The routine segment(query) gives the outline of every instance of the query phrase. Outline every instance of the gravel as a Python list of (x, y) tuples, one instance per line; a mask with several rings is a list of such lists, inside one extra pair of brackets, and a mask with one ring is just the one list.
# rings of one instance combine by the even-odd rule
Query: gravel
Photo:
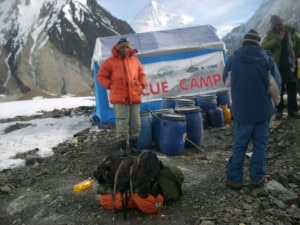
[[(26, 160), (26, 167), (0, 171), (0, 223), (4, 225), (35, 224), (66, 224), (70, 225), (85, 224), (163, 224), (220, 225), (224, 224), (269, 225), (289, 225), (300, 224), (300, 171), (299, 142), (300, 120), (284, 118), (280, 121), (271, 121), (270, 134), (268, 148), (267, 172), (270, 176), (266, 181), (263, 187), (255, 188), (250, 185), (248, 177), (250, 158), (246, 155), (244, 174), (244, 187), (240, 190), (234, 190), (225, 186), (226, 175), (225, 170), (226, 162), (230, 156), (233, 139), (233, 121), (220, 128), (208, 128), (204, 130), (204, 143), (198, 148), (185, 148), (182, 154), (178, 156), (166, 156), (153, 149), (161, 161), (176, 165), (181, 169), (185, 177), (183, 185), (184, 195), (176, 201), (167, 203), (158, 215), (147, 215), (136, 209), (127, 210), (127, 220), (124, 220), (122, 211), (109, 211), (100, 206), (95, 182), (91, 189), (78, 193), (73, 193), (73, 185), (92, 176), (98, 165), (108, 156), (119, 151), (118, 147), (115, 141), (115, 129), (110, 127), (100, 130), (95, 126), (73, 135), (73, 138), (53, 148), (54, 155), (47, 158), (39, 158), (37, 149), (17, 156)], [(70, 110), (57, 110), (33, 117), (20, 117), (9, 120), (17, 122), (15, 126), (7, 129), (9, 132), (14, 129), (21, 129), (27, 125), (26, 121), (39, 117), (60, 117), (81, 114), (91, 115), (93, 108), (84, 107)], [(247, 151), (251, 152), (251, 142)], [(0, 120), (1, 124), (8, 120)]]

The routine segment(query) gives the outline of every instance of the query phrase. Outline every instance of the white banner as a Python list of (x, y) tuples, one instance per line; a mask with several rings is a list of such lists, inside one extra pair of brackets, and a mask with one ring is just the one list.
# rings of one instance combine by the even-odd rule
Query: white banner
[(161, 100), (163, 96), (178, 96), (197, 95), (200, 93), (211, 92), (216, 90), (226, 88), (222, 80), (222, 76), (224, 65), (223, 51), (219, 51), (194, 57), (183, 59), (168, 61), (164, 61), (153, 63), (143, 65), (147, 76), (148, 87), (144, 89), (142, 97), (144, 102), (159, 100)]

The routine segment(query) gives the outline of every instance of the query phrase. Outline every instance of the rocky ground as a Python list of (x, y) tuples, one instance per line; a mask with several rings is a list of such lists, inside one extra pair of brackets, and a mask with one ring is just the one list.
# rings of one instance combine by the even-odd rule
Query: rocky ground
[[(209, 128), (204, 131), (204, 143), (199, 149), (195, 148), (185, 149), (181, 156), (165, 156), (157, 151), (160, 160), (177, 165), (182, 171), (185, 177), (183, 185), (184, 194), (179, 200), (166, 204), (159, 214), (150, 216), (134, 209), (127, 211), (128, 219), (124, 221), (122, 212), (106, 210), (99, 205), (99, 196), (96, 192), (96, 186), (77, 194), (73, 192), (73, 185), (87, 178), (92, 176), (93, 172), (102, 161), (113, 152), (118, 152), (118, 148), (114, 140), (115, 131), (111, 128), (102, 130), (94, 129), (88, 129), (74, 135), (72, 139), (60, 144), (53, 149), (55, 154), (48, 158), (38, 158), (37, 149), (18, 156), (26, 159), (26, 167), (0, 172), (0, 224), (6, 225), (33, 224), (51, 225), (66, 224), (70, 225), (85, 224), (163, 224), (220, 225), (224, 224), (269, 225), (291, 225), (300, 224), (300, 170), (299, 143), (300, 120), (284, 118), (280, 121), (272, 121), (269, 140), (267, 170), (270, 177), (266, 181), (263, 187), (255, 188), (249, 185), (248, 171), (250, 158), (246, 156), (245, 167), (244, 187), (240, 190), (233, 190), (225, 186), (225, 170), (226, 160), (230, 157), (233, 137), (232, 122), (220, 128)], [(43, 117), (60, 117), (83, 113), (90, 115), (93, 109), (84, 107), (79, 109), (45, 112)], [(9, 121), (16, 121), (16, 126), (7, 129), (7, 133), (14, 129), (21, 129), (24, 122), (42, 115), (32, 117), (18, 117)]]

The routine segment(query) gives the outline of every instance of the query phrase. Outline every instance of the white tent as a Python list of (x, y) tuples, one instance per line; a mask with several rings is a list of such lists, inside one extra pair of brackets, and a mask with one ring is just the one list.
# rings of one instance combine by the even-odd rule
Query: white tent
[(143, 102), (140, 109), (147, 109), (151, 110), (160, 108), (160, 103), (163, 96), (178, 96), (199, 95), (200, 93), (211, 92), (225, 87), (222, 81), (222, 72), (224, 67), (225, 55), (225, 49), (224, 44), (217, 36), (214, 28), (209, 25), (191, 27), (142, 33), (138, 33), (123, 35), (97, 38), (92, 59), (92, 67), (94, 73), (96, 104), (96, 116), (100, 119), (102, 123), (111, 123), (115, 119), (113, 111), (109, 104), (107, 92), (97, 81), (96, 77), (99, 67), (104, 60), (111, 56), (111, 50), (113, 46), (121, 38), (128, 38), (132, 48), (136, 48), (139, 51), (136, 55), (140, 60), (144, 67), (147, 76), (148, 88), (144, 90), (143, 97)]

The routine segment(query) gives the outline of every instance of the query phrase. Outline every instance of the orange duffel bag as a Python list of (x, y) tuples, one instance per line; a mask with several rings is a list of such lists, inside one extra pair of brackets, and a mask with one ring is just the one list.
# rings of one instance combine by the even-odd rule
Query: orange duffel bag
[(155, 214), (159, 212), (164, 206), (163, 207), (164, 200), (163, 196), (160, 194), (157, 195), (157, 197), (153, 197), (155, 196), (149, 194), (146, 198), (142, 198), (136, 193), (134, 193), (134, 200), (138, 208), (143, 212), (147, 214)]
[[(127, 209), (132, 208), (137, 208), (137, 206), (136, 204), (131, 197), (131, 194), (123, 194), (123, 199), (120, 193), (116, 193), (115, 196), (115, 202), (113, 199), (113, 195), (111, 194), (104, 194), (100, 195), (99, 202), (100, 200), (100, 205), (105, 208), (110, 210), (119, 209), (123, 209), (122, 202), (123, 201), (124, 201), (126, 210)], [(126, 200), (126, 195), (127, 197), (127, 203)]]

